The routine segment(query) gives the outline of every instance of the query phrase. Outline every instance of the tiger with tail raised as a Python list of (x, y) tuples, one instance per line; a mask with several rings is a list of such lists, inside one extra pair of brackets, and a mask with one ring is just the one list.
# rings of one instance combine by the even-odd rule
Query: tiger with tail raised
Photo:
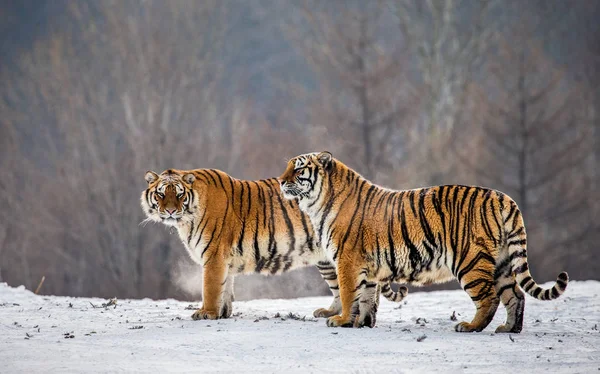
[(566, 272), (560, 273), (553, 288), (543, 289), (537, 285), (529, 272), (526, 247), (527, 237), (522, 215), (516, 203), (508, 196), (500, 191), (479, 187), (451, 185), (396, 191), (380, 187), (370, 182), (335, 158), (328, 152), (302, 154), (291, 159), (279, 181), (284, 198), (298, 200), (300, 209), (308, 215), (328, 259), (337, 266), (342, 313), (328, 319), (327, 326), (357, 326), (352, 308), (353, 302), (359, 301), (359, 317), (366, 313), (377, 282), (395, 282), (418, 285), (447, 282), (455, 278), (471, 298), (476, 307), (476, 313), (471, 322), (462, 321), (455, 326), (457, 332), (483, 331), (492, 320), (501, 301), (507, 309), (507, 320), (495, 331), (519, 333), (522, 329), (525, 302), (523, 290), (538, 300), (552, 300), (564, 293), (569, 278)]
[[(192, 314), (192, 319), (208, 319), (227, 318), (231, 316), (234, 297), (234, 276), (244, 273), (278, 274), (297, 268), (315, 264), (327, 283), (334, 297), (330, 307), (315, 310), (314, 317), (329, 317), (341, 313), (337, 278), (334, 265), (326, 259), (315, 236), (309, 219), (299, 210), (296, 202), (282, 199), (276, 178), (254, 181), (238, 180), (221, 171), (212, 169), (179, 170), (169, 169), (160, 174), (150, 171), (144, 175), (148, 185), (141, 195), (141, 205), (148, 221), (161, 222), (165, 225), (175, 227), (192, 260), (203, 266), (203, 306)], [(400, 301), (407, 294), (405, 287), (397, 292), (391, 290), (389, 283), (384, 283), (376, 289), (391, 301)], [(375, 296), (372, 307), (363, 323), (374, 325), (379, 294)]]

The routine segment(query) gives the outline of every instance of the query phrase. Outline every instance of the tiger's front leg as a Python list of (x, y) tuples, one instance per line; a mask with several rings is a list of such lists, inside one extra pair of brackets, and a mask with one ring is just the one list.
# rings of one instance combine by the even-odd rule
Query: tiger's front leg
[(227, 275), (227, 269), (224, 258), (219, 254), (215, 254), (208, 257), (208, 261), (205, 260), (203, 272), (203, 304), (201, 308), (195, 311), (192, 315), (192, 320), (209, 319), (219, 319), (221, 312), (221, 297), (224, 283), (226, 283)]
[(340, 313), (342, 309), (339, 294), (339, 286), (336, 271), (335, 265), (328, 261), (319, 261), (316, 265), (322, 277), (328, 285), (332, 293), (333, 297), (332, 303), (329, 308), (322, 308), (316, 309), (313, 313), (314, 317), (318, 318), (329, 317), (336, 315)]
[[(353, 327), (357, 312), (353, 306), (359, 301), (367, 283), (366, 278), (366, 270), (361, 270), (357, 267), (353, 265), (354, 261), (342, 261), (341, 258), (338, 264), (338, 275), (340, 298), (342, 306), (342, 314), (330, 317), (327, 321), (327, 326), (332, 327)], [(373, 292), (377, 291), (374, 288)]]

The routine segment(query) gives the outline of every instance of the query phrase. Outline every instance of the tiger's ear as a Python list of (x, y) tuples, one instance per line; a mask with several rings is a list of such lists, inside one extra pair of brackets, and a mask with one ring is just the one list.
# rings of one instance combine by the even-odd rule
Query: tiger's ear
[(191, 173), (187, 173), (189, 174), (186, 174), (182, 177), (185, 182), (191, 185), (196, 179), (195, 175)]
[(159, 177), (155, 172), (151, 171), (147, 171), (145, 175), (145, 179), (148, 184), (150, 184), (156, 181)]
[(327, 151), (323, 151), (317, 155), (317, 159), (320, 164), (325, 170), (329, 170), (331, 168), (332, 162), (332, 158), (333, 158), (331, 153)]

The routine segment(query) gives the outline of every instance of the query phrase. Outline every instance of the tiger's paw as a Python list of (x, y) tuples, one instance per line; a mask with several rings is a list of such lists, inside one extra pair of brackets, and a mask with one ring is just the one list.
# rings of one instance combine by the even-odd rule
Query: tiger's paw
[(337, 314), (333, 309), (322, 308), (318, 308), (320, 309), (316, 309), (313, 313), (313, 316), (316, 318), (326, 318), (331, 317)]
[(504, 324), (505, 325), (501, 325), (496, 328), (495, 333), (519, 333), (521, 332), (521, 328), (519, 328), (516, 326), (511, 327)]
[(353, 327), (358, 328), (367, 327), (371, 328), (375, 327), (376, 321), (376, 313), (371, 313), (366, 315), (361, 319), (360, 316), (357, 316), (354, 322), (354, 323)]
[(217, 313), (211, 311), (207, 311), (202, 308), (197, 310), (191, 316), (193, 320), (198, 320), (209, 319), (214, 320), (218, 319), (218, 317)]
[(232, 304), (229, 300), (228, 302), (224, 302), (221, 308), (221, 310), (219, 318), (229, 318), (232, 314)]
[(329, 317), (327, 321), (327, 326), (330, 327), (353, 327), (353, 323), (352, 319), (348, 318), (343, 318), (343, 317), (339, 315), (334, 315), (336, 316)]
[(455, 326), (455, 331), (458, 332), (479, 332), (483, 330), (470, 323), (466, 322), (465, 322), (464, 321), (459, 323)]

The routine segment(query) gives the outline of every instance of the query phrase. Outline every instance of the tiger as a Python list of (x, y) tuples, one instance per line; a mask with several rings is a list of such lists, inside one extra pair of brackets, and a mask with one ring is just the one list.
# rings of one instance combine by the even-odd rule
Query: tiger
[(391, 281), (419, 286), (450, 281), (456, 279), (475, 305), (476, 313), (471, 322), (462, 321), (454, 326), (457, 332), (479, 332), (485, 329), (492, 320), (501, 300), (506, 308), (507, 316), (505, 323), (497, 327), (496, 332), (520, 333), (523, 326), (525, 300), (523, 290), (538, 300), (553, 300), (563, 294), (568, 284), (568, 273), (561, 272), (552, 288), (542, 289), (533, 279), (529, 271), (526, 247), (527, 241), (523, 217), (515, 201), (500, 191), (477, 186), (445, 185), (407, 190), (391, 190), (374, 184), (332, 156), (331, 151), (298, 155), (290, 160), (284, 173), (278, 178), (283, 196), (287, 199), (298, 201), (299, 208), (309, 216), (328, 260), (336, 265), (343, 313), (328, 318), (327, 325), (331, 327), (353, 327), (351, 306), (353, 301), (360, 301), (360, 315), (364, 314), (370, 303), (375, 283)]
[[(296, 268), (315, 265), (328, 285), (334, 297), (329, 308), (319, 308), (312, 313), (317, 318), (333, 316), (341, 312), (337, 277), (334, 266), (323, 255), (308, 218), (299, 209), (296, 202), (282, 199), (277, 178), (253, 181), (238, 180), (219, 170), (212, 169), (179, 170), (170, 168), (159, 174), (149, 170), (144, 177), (148, 185), (141, 195), (141, 205), (148, 221), (160, 222), (176, 229), (191, 259), (203, 267), (203, 305), (191, 315), (193, 320), (227, 318), (231, 317), (234, 298), (234, 277), (238, 274), (259, 273), (267, 275), (279, 274)], [(400, 302), (406, 295), (406, 287), (395, 292), (388, 283), (380, 286), (367, 320), (361, 322), (374, 325), (380, 294), (392, 301)]]

